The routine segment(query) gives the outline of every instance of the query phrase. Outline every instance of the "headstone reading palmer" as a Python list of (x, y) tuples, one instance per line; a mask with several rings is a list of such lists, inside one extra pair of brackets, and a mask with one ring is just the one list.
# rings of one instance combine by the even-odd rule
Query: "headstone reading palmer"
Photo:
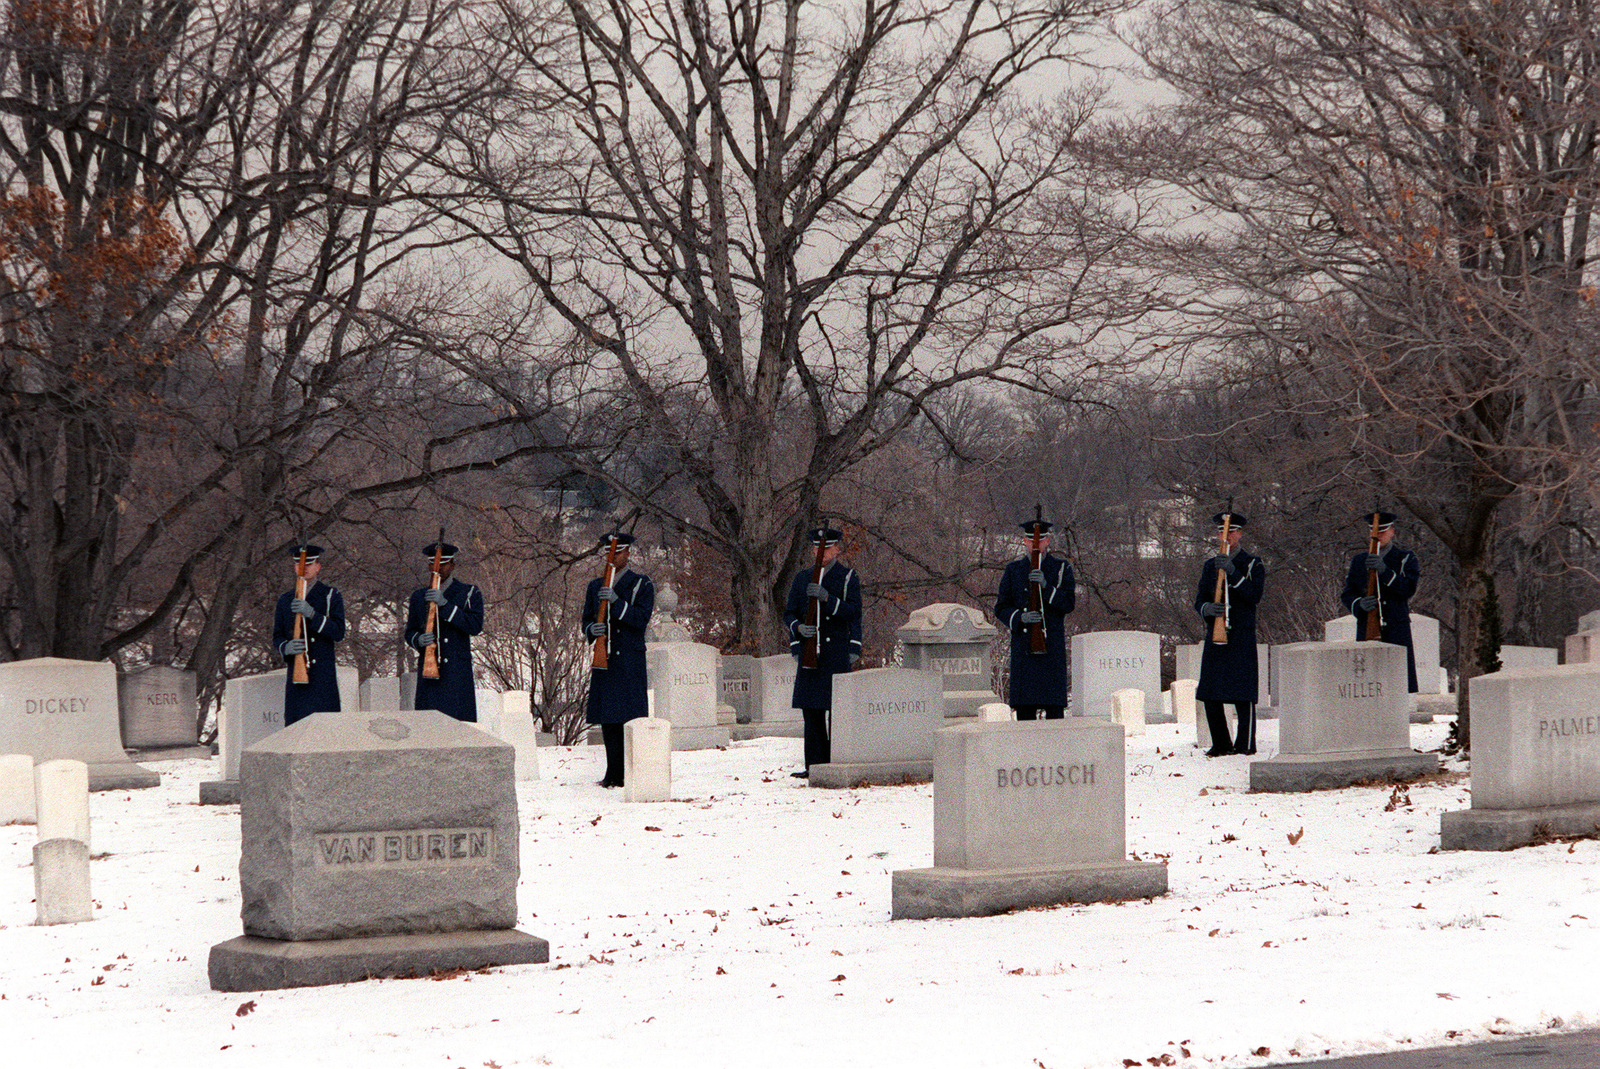
[(121, 740), (116, 669), (109, 663), (47, 657), (0, 664), (0, 753), (26, 753), (36, 760), (69, 759), (83, 761), (87, 766), (91, 791), (156, 787), (161, 779), (157, 773), (130, 761)]
[(892, 919), (981, 916), (1038, 905), (1154, 897), (1167, 891), (1167, 869), (1163, 863), (1129, 861), (1126, 857), (1125, 806), (1125, 751), (1122, 727), (1098, 719), (1068, 719), (1061, 721), (957, 724), (937, 732), (935, 746), (933, 867), (892, 873)]
[(478, 729), (433, 710), (315, 714), (251, 746), (241, 758), (241, 886), (244, 935), (212, 947), (208, 971), (215, 990), (247, 991), (332, 984), (377, 977), (417, 976), (445, 970), (548, 961), (547, 941), (516, 930), (519, 835), (512, 749)]

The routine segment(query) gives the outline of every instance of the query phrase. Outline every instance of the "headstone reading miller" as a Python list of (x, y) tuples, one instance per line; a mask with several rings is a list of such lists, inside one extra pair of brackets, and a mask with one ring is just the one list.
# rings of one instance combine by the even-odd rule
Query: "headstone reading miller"
[(900, 668), (878, 668), (838, 674), (833, 679), (833, 703), (831, 713), (830, 763), (812, 765), (808, 782), (811, 787), (840, 788), (872, 784), (922, 783), (931, 780), (935, 731), (944, 725), (942, 677), (930, 672)]
[(516, 930), (519, 839), (512, 749), (481, 731), (433, 710), (316, 714), (253, 745), (241, 756), (241, 884), (244, 935), (213, 946), (208, 970), (215, 990), (250, 991), (341, 983), (381, 976), (420, 976), (443, 970), (548, 961), (548, 943)]
[(97, 791), (154, 787), (160, 783), (160, 775), (129, 760), (121, 739), (116, 669), (109, 663), (47, 657), (0, 664), (0, 753), (28, 754), (36, 761), (67, 759), (83, 761), (88, 767), (89, 789)]
[(1092, 719), (1060, 721), (959, 724), (937, 732), (935, 747), (933, 867), (892, 873), (892, 919), (981, 916), (1038, 905), (1154, 897), (1167, 891), (1166, 865), (1126, 859), (1124, 738), (1120, 726)]

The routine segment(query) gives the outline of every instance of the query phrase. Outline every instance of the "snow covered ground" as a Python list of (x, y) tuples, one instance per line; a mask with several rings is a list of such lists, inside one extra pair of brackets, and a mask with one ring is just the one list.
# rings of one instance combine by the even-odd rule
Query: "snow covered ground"
[[(1436, 853), (1440, 812), (1468, 805), (1468, 782), (1460, 769), (1407, 789), (1364, 787), (1302, 795), (1250, 795), (1247, 758), (1205, 760), (1169, 725), (1128, 741), (1129, 854), (1169, 862), (1170, 893), (1159, 900), (1043, 909), (984, 919), (890, 922), (890, 871), (932, 864), (931, 786), (817, 791), (788, 776), (799, 760), (799, 739), (766, 739), (674, 757), (676, 802), (631, 805), (599, 786), (599, 748), (542, 750), (544, 780), (522, 785), (521, 928), (551, 941), (552, 962), (462, 975), (243, 995), (211, 992), (205, 971), (209, 947), (239, 934), (238, 808), (196, 805), (198, 782), (216, 776), (211, 761), (163, 763), (160, 788), (93, 796), (95, 922), (42, 928), (32, 924), (31, 826), (0, 827), (0, 1034), (9, 1065), (451, 1067), (995, 1066), (1052, 1069), (1155, 1064), (1241, 1066), (1600, 1024), (1600, 842), (1559, 843), (1501, 854)], [(1437, 747), (1444, 725), (1414, 727), (1417, 748)], [(1276, 749), (1276, 724), (1260, 728), (1262, 756)]]

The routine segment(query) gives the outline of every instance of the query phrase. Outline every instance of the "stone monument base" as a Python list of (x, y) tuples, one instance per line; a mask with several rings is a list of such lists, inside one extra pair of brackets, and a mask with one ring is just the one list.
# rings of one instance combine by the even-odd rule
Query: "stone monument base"
[(1033, 906), (1149, 898), (1166, 894), (1168, 887), (1167, 867), (1164, 863), (1124, 861), (1078, 863), (1061, 867), (973, 870), (938, 867), (893, 871), (891, 919), (916, 919), (985, 916)]
[(195, 759), (209, 759), (214, 756), (209, 746), (196, 745), (136, 749), (128, 749), (130, 760), (150, 762)]
[(241, 792), (239, 780), (202, 781), (199, 788), (199, 805), (219, 805), (240, 804)]
[(804, 738), (804, 721), (780, 721), (778, 722), (752, 722), (739, 724), (732, 729), (731, 736), (734, 741), (744, 741), (764, 737), (777, 737)]
[(1417, 708), (1411, 712), (1411, 723), (1432, 723), (1437, 716), (1454, 716), (1457, 712), (1457, 697), (1453, 694), (1416, 694)]
[(1408, 750), (1337, 757), (1331, 754), (1279, 755), (1264, 761), (1252, 761), (1250, 765), (1250, 787), (1252, 791), (1286, 793), (1345, 787), (1361, 781), (1399, 782), (1418, 778), (1438, 771), (1438, 756)]
[(417, 977), (457, 969), (477, 969), (503, 965), (548, 963), (548, 941), (514, 929), (498, 929), (324, 940), (290, 941), (241, 936), (213, 946), (208, 969), (212, 990), (237, 992), (339, 984), (380, 977), (393, 978)]
[(671, 736), (671, 748), (675, 751), (712, 749), (726, 747), (730, 740), (730, 727), (722, 725), (707, 727), (682, 727), (673, 724)]
[(1470, 809), (1441, 813), (1441, 850), (1507, 850), (1560, 836), (1600, 838), (1600, 803), (1590, 802), (1569, 805), (1498, 810)]
[(927, 783), (933, 780), (933, 761), (930, 759), (864, 763), (834, 763), (811, 765), (808, 785), (815, 787), (834, 789), (873, 785), (882, 786)]
[(91, 792), (111, 790), (152, 788), (160, 785), (160, 774), (129, 761), (88, 762), (89, 788)]
[[(1278, 710), (1276, 706), (1270, 705), (1258, 705), (1255, 710), (1257, 720), (1275, 720), (1279, 718)], [(1200, 716), (1204, 715), (1203, 708), (1198, 711)]]

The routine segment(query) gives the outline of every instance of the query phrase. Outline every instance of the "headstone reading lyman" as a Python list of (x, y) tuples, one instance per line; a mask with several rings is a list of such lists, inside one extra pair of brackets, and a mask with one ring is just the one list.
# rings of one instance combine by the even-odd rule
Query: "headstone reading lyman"
[(811, 765), (809, 783), (811, 787), (838, 788), (875, 784), (926, 782), (931, 779), (935, 730), (944, 725), (942, 677), (930, 672), (899, 668), (880, 668), (838, 674), (833, 678), (830, 751), (831, 763)]
[(241, 758), (241, 886), (244, 935), (211, 948), (209, 976), (215, 990), (248, 991), (342, 983), (374, 977), (420, 976), (443, 970), (548, 961), (548, 943), (516, 930), (519, 835), (512, 749), (472, 726), (432, 710), (316, 714), (250, 747)]
[(155, 787), (160, 783), (160, 775), (129, 760), (121, 740), (116, 669), (108, 662), (94, 662), (48, 657), (0, 664), (0, 753), (24, 753), (41, 762), (58, 758), (84, 761), (87, 766), (91, 791)]
[(1282, 647), (1279, 753), (1272, 758), (1250, 763), (1251, 790), (1284, 792), (1346, 786), (1359, 780), (1402, 781), (1437, 771), (1438, 758), (1413, 751), (1409, 743), (1410, 725), (1405, 648), (1387, 643), (1345, 641), (1295, 644)]
[(933, 672), (943, 679), (946, 718), (973, 717), (981, 705), (999, 700), (992, 690), (992, 645), (999, 630), (986, 620), (980, 610), (952, 603), (938, 603), (915, 610), (896, 632), (903, 667)]
[(209, 751), (197, 747), (198, 727), (195, 673), (165, 665), (152, 665), (125, 673), (118, 678), (120, 730), (124, 748), (148, 751), (139, 755), (141, 760), (209, 756)]
[(1600, 824), (1600, 663), (1503, 670), (1469, 680), (1472, 720), (1471, 808), (1441, 814), (1441, 849), (1502, 850), (1530, 843), (1542, 836), (1595, 836)]
[(891, 917), (897, 919), (980, 916), (1039, 905), (1153, 897), (1167, 892), (1166, 865), (1126, 859), (1124, 738), (1121, 727), (1092, 719), (1059, 721), (960, 724), (938, 731), (935, 744), (934, 867), (893, 872)]
[(1074, 634), (1070, 640), (1071, 660), (1070, 716), (1111, 719), (1111, 695), (1118, 690), (1128, 688), (1140, 689), (1146, 697), (1146, 723), (1165, 721), (1160, 705), (1160, 636), (1152, 632), (1136, 631), (1106, 631)]

